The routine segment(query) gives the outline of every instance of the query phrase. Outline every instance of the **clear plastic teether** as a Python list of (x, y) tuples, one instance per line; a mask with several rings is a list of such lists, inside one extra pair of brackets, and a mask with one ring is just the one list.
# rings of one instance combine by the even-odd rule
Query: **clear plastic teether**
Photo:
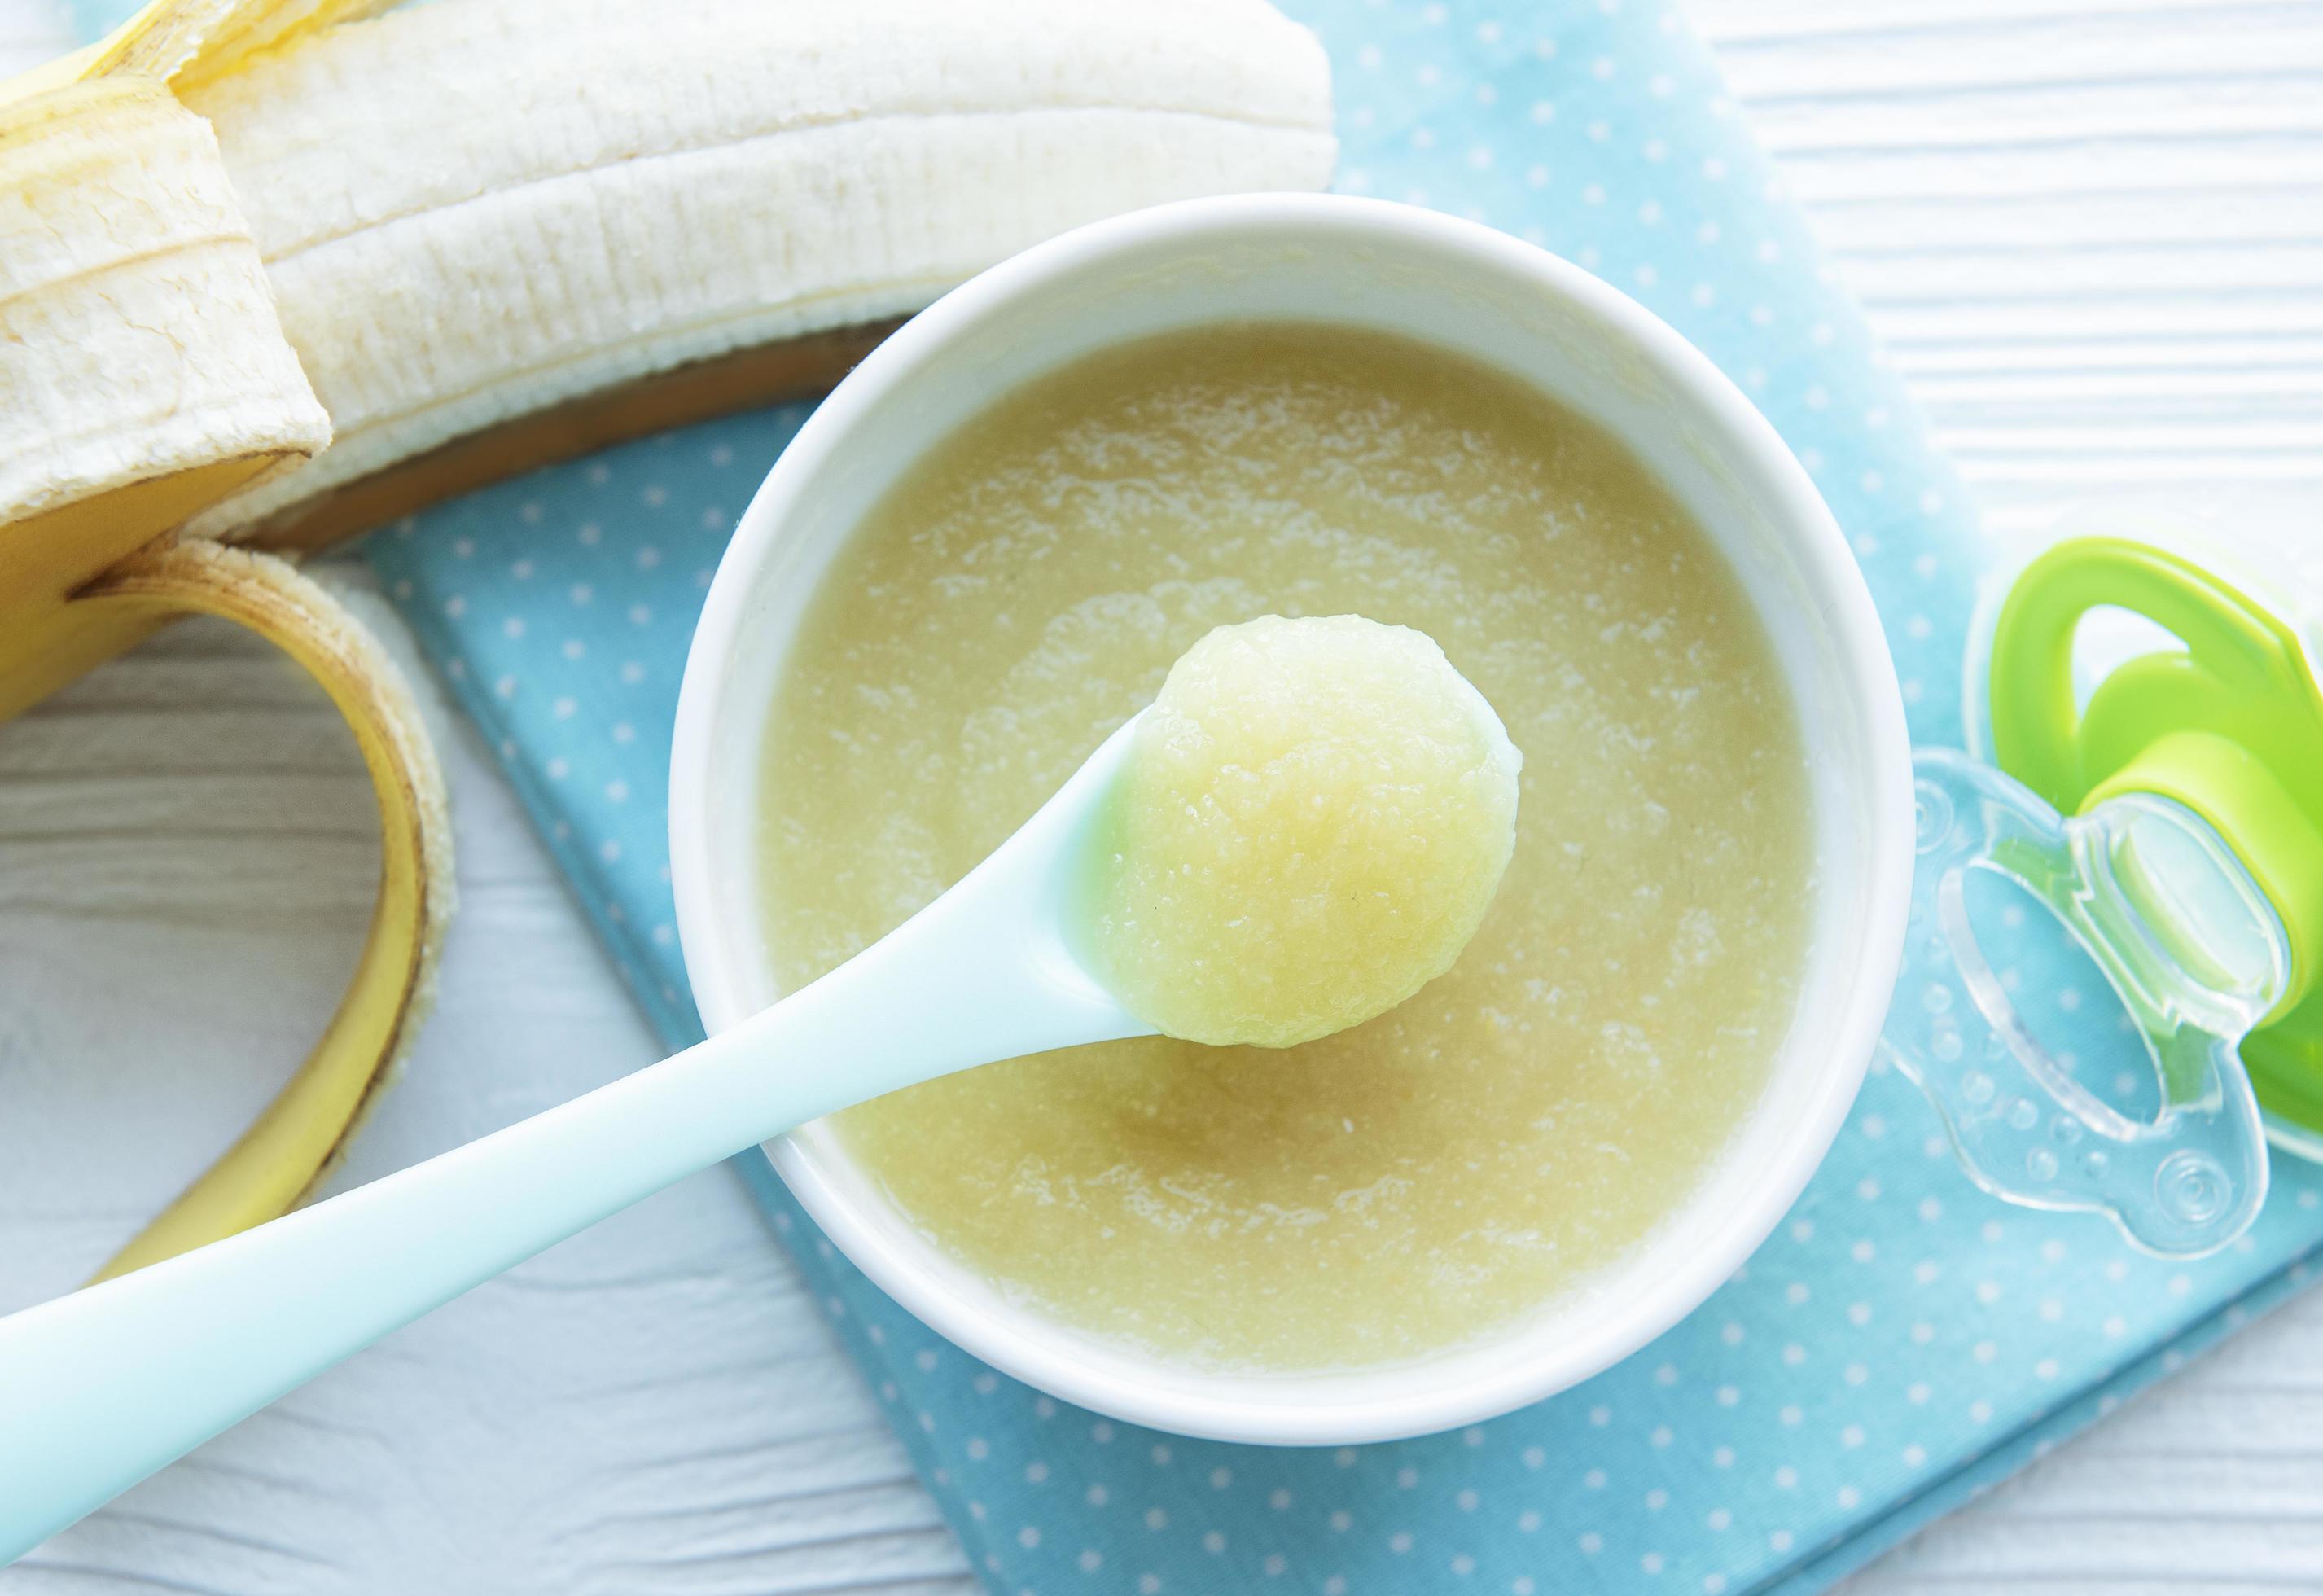
[[(2141, 1249), (2173, 1257), (2202, 1254), (2229, 1244), (2255, 1216), (2266, 1191), (2268, 1163), (2259, 1110), (2236, 1049), (2284, 993), (2291, 950), (2280, 920), (2236, 858), (2199, 816), (2170, 800), (2140, 793), (2116, 798), (2069, 820), (2010, 776), (1952, 750), (1922, 750), (1914, 758), (1918, 852), (1903, 983), (1882, 1039), (1883, 1051), (1935, 1103), (1967, 1171), (1989, 1192), (2022, 1206), (2107, 1214)], [(2135, 1117), (2093, 1093), (2034, 1034), (1980, 946), (1970, 913), (1968, 885), (1976, 872), (1993, 872), (2044, 906), (2109, 981), (2153, 1069), (2160, 1108), (2151, 1118)]]

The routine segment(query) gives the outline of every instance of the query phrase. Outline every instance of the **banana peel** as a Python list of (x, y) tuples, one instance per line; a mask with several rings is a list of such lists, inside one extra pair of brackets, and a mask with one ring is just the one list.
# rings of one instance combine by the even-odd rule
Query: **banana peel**
[(235, 1144), (98, 1274), (106, 1279), (277, 1216), (311, 1195), (335, 1165), (408, 1051), (432, 1002), (436, 971), (454, 902), (449, 811), (440, 768), (411, 694), (376, 637), (326, 592), (277, 556), (197, 539), (165, 544), (131, 557), (80, 594), (77, 604), (135, 624), (197, 612), (230, 620), (275, 642), (325, 688), (354, 735), (371, 779), (381, 821), (381, 869), (377, 900), (354, 977), (323, 1037), (290, 1081)]
[(452, 0), (397, 9), (393, 0), (154, 0), (107, 39), (0, 86), (0, 720), (183, 613), (222, 615), (272, 640), (323, 683), (357, 738), (380, 803), (383, 871), (368, 942), (332, 1024), (289, 1085), (243, 1138), (106, 1269), (119, 1273), (282, 1213), (314, 1190), (391, 1075), (425, 1012), (453, 895), (443, 780), (404, 683), (355, 619), (281, 560), (510, 474), (693, 419), (824, 390), (894, 326), (957, 281), (1060, 230), (1152, 203), (1226, 191), (1323, 187), (1335, 160), (1327, 65), (1318, 42), (1261, 0), (703, 0), (677, 15), (641, 0)]

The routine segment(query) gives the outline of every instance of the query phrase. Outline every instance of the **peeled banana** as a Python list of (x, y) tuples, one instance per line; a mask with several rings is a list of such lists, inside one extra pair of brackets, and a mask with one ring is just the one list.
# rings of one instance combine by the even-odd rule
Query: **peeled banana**
[[(280, 305), (283, 326), (332, 418), (335, 441), (311, 466), (238, 495), (197, 524), (225, 534), (294, 521), (322, 495), (473, 432), (677, 366), (911, 311), (986, 265), (1076, 224), (1167, 199), (1229, 190), (1321, 187), (1334, 162), (1327, 63), (1316, 41), (1259, 0), (1090, 5), (1088, 0), (710, 0), (675, 10), (626, 0), (578, 0), (546, 19), (528, 0), (449, 0), (335, 28), (191, 90), (187, 104), (211, 121)], [(402, 506), (373, 497), (363, 510), (373, 522)]]
[(307, 548), (487, 480), (644, 430), (826, 385), (898, 319), (987, 265), (1070, 226), (1175, 197), (1324, 185), (1335, 160), (1327, 61), (1316, 40), (1259, 0), (438, 0), (390, 12), (392, 0), (155, 0), (108, 39), (0, 85), (0, 720), (179, 612), (220, 613), (271, 637), (326, 684), (359, 737), (382, 805), (382, 894), (361, 969), (309, 1063), (251, 1133), (118, 1261), (127, 1268), (268, 1216), (312, 1187), (408, 1041), (424, 1003), (451, 897), (445, 803), (432, 754), (390, 665), (329, 596), (276, 560), (216, 546)]

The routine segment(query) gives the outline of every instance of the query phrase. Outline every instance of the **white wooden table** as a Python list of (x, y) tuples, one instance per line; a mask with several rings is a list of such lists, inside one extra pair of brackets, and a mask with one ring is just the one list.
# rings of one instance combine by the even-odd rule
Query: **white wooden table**
[[(2323, 538), (2323, 0), (1698, 0), (1694, 8), (1756, 122), (2003, 532), (2025, 532), (2073, 497), (2121, 491), (2195, 497), (2252, 482), (2307, 499)], [(0, 1577), (5, 1591), (967, 1591), (960, 1555), (730, 1171), (698, 1177), (436, 1314), (231, 1433)], [(375, 862), (366, 786), (327, 706), (276, 662), (222, 628), (185, 626), (0, 732), (0, 1309), (69, 1287), (230, 1138), (288, 1069), (328, 1009), (361, 937)], [(2291, 1306), (1858, 1579), (1854, 1591), (2323, 1589), (2323, 1295)], [(473, 736), (435, 705), (454, 788), (464, 899), (436, 1021), (340, 1179), (368, 1179), (649, 1060), (656, 1050)], [(32, 49), (28, 23), (0, 26), (0, 58)]]

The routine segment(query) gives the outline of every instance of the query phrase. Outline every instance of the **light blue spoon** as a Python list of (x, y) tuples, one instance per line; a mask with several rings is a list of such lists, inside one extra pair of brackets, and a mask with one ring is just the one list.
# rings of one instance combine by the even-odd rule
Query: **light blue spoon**
[(694, 1171), (837, 1109), (969, 1067), (1051, 1049), (1153, 1033), (1084, 969), (1067, 936), (1069, 908), (1097, 814), (1127, 753), (1135, 718), (1115, 733), (1019, 831), (961, 881), (885, 939), (811, 986), (695, 1047), (582, 1097), (390, 1177), (190, 1252), (0, 1320), (0, 1564), (16, 1556), (201, 1443), (394, 1329), (539, 1252)]

